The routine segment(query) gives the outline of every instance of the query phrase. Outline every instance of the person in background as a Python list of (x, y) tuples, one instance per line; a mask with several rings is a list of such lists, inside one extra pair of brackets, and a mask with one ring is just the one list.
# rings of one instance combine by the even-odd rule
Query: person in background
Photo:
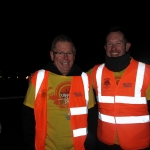
[(129, 51), (131, 44), (128, 40), (126, 33), (124, 29), (120, 27), (114, 26), (108, 32), (106, 36), (104, 49), (106, 50), (105, 63), (96, 65), (89, 71), (92, 75), (93, 81), (93, 86), (96, 94), (98, 106), (98, 124), (97, 128), (98, 146), (98, 150), (102, 149), (109, 150), (133, 150), (150, 149), (150, 86), (150, 65), (138, 61), (134, 59), (130, 56)]
[[(95, 122), (93, 119), (96, 114), (96, 104), (92, 87), (91, 75), (84, 72), (75, 64), (74, 64), (76, 52), (75, 46), (72, 40), (66, 35), (59, 35), (53, 39), (51, 47), (50, 56), (52, 62), (46, 65), (44, 69), (39, 70), (32, 74), (27, 92), (24, 100), (22, 112), (22, 118), (24, 138), (27, 149), (28, 150), (86, 150), (84, 149), (95, 150), (95, 138), (96, 134), (94, 133), (96, 126)], [(91, 121), (94, 125), (89, 125)]]

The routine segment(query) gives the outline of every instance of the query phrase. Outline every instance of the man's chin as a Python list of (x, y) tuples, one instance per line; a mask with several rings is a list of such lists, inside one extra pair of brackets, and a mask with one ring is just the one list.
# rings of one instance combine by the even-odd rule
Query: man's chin
[(119, 57), (119, 55), (117, 54), (112, 54), (111, 57)]
[(64, 75), (68, 74), (70, 70), (63, 70), (60, 72)]

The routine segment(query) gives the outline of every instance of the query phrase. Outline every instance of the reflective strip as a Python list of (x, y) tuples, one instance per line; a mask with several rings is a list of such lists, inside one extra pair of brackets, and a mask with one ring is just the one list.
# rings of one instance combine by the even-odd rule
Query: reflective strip
[(36, 84), (35, 93), (35, 100), (36, 98), (36, 97), (42, 82), (44, 78), (45, 70), (41, 69), (43, 70), (39, 70), (37, 74)]
[(149, 122), (150, 120), (149, 119), (149, 115), (145, 115), (141, 116), (137, 116), (123, 117), (116, 117), (116, 123), (119, 124), (128, 124), (141, 123)]
[(85, 98), (88, 105), (89, 97), (89, 88), (88, 77), (86, 73), (82, 72), (81, 76), (83, 81), (84, 88)]
[(77, 107), (75, 108), (70, 108), (70, 111), (71, 115), (76, 115), (87, 114), (87, 107)]
[(140, 62), (139, 61), (137, 72), (136, 80), (135, 87), (135, 91), (134, 96), (137, 97), (141, 97), (141, 91), (143, 83), (144, 77), (145, 68), (145, 64)]
[(117, 96), (116, 95), (115, 100), (116, 103), (120, 103), (133, 104), (147, 104), (147, 101), (145, 97), (136, 97), (122, 96)]
[(114, 103), (114, 96), (99, 96), (101, 97), (97, 97), (97, 101), (103, 103)]
[[(136, 97), (122, 96), (115, 96), (115, 103), (119, 103), (132, 104), (147, 104), (147, 101), (145, 97)], [(97, 101), (103, 103), (114, 103), (114, 96), (99, 96), (101, 97), (97, 97)]]
[(96, 73), (96, 80), (97, 84), (98, 96), (99, 98), (101, 95), (101, 83), (102, 71), (104, 67), (104, 64), (103, 64), (99, 66)]
[(75, 137), (82, 136), (87, 134), (87, 128), (79, 128), (81, 129), (77, 129), (73, 130), (73, 136)]
[(108, 116), (110, 115), (101, 114), (99, 111), (98, 113), (98, 118), (103, 121), (106, 122), (110, 123), (115, 124), (115, 117), (113, 116)]
[(115, 124), (115, 119), (116, 121), (116, 123), (119, 124), (128, 124), (141, 123), (150, 122), (150, 116), (148, 115), (139, 116), (135, 116), (121, 117), (116, 117), (103, 114), (99, 113), (99, 119), (105, 122), (106, 122), (110, 123)]

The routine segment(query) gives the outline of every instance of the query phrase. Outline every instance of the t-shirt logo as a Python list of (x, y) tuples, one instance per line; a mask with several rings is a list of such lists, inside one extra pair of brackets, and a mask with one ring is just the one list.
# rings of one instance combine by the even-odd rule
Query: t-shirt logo
[(49, 99), (54, 101), (54, 104), (59, 105), (61, 109), (62, 108), (68, 108), (69, 97), (69, 93), (71, 84), (71, 82), (63, 82), (59, 84), (56, 89), (55, 92), (51, 93), (48, 95)]

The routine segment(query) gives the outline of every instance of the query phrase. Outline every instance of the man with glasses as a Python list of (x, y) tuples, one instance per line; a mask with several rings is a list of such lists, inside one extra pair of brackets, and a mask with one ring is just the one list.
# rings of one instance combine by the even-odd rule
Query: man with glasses
[[(27, 145), (27, 150), (31, 149), (42, 150), (83, 150), (87, 147), (86, 149), (94, 150), (94, 146), (90, 147), (89, 145), (85, 146), (85, 142), (87, 138), (87, 134), (92, 136), (90, 129), (88, 131), (88, 124), (87, 120), (90, 121), (90, 118), (94, 118), (93, 113), (96, 117), (95, 108), (95, 101), (93, 91), (91, 85), (91, 79), (90, 75), (83, 72), (78, 66), (74, 64), (76, 52), (76, 49), (73, 42), (68, 36), (64, 35), (59, 35), (53, 39), (51, 47), (50, 55), (52, 62), (47, 65), (44, 69), (36, 71), (32, 76), (30, 83), (23, 105), (22, 115), (24, 135), (25, 142)], [(88, 139), (86, 143), (90, 144)], [(92, 117), (87, 117), (92, 114)]]

